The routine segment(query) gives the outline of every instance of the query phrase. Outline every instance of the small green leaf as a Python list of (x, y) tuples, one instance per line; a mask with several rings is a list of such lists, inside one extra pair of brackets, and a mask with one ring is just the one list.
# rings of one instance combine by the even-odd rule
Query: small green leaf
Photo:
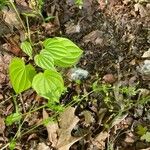
[(22, 117), (22, 115), (21, 114), (17, 112), (18, 113), (14, 113), (6, 117), (5, 122), (7, 126), (9, 126), (16, 122), (20, 121)]
[(22, 92), (30, 88), (31, 86), (31, 84), (32, 80), (36, 73), (35, 70), (32, 65), (29, 64), (27, 65), (26, 66), (23, 60), (18, 58), (14, 58), (11, 62), (9, 66), (9, 74), (11, 83), (13, 87), (13, 88), (17, 94)]
[(148, 128), (147, 130), (147, 127), (143, 127), (142, 125), (138, 125), (137, 128), (137, 134), (142, 136), (143, 135), (147, 132)]
[(21, 43), (21, 48), (23, 51), (24, 52), (31, 58), (32, 58), (32, 48), (31, 44), (27, 41), (25, 41)]
[(9, 144), (9, 148), (10, 150), (14, 150), (16, 145), (16, 141), (14, 140), (15, 139), (11, 140)]
[(43, 44), (46, 50), (48, 50), (53, 56), (54, 60), (54, 64), (61, 67), (69, 67), (75, 64), (79, 59), (82, 53), (82, 50), (76, 45), (71, 41), (70, 40), (66, 38), (57, 37), (55, 38), (50, 38), (44, 41)]
[(33, 80), (32, 85), (33, 89), (41, 96), (47, 99), (52, 99), (58, 101), (59, 98), (64, 88), (64, 85), (62, 77), (59, 73), (53, 70), (45, 70), (44, 73), (40, 73), (35, 76)]
[(42, 121), (43, 125), (47, 126), (48, 124), (53, 123), (54, 123), (55, 119), (54, 117), (47, 117), (49, 118), (45, 119)]
[(37, 66), (41, 67), (43, 69), (54, 69), (54, 61), (52, 56), (50, 52), (44, 49), (42, 50), (41, 50), (40, 54), (36, 55), (34, 58), (34, 60)]
[(81, 10), (83, 5), (83, 0), (75, 0), (75, 3)]
[(146, 132), (141, 138), (141, 140), (146, 140), (146, 142), (150, 142), (150, 132)]

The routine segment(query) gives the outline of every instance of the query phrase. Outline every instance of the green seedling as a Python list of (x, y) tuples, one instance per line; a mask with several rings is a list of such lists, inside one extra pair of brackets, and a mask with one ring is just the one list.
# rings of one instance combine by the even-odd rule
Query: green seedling
[(16, 100), (16, 98), (17, 97), (13, 96), (13, 99), (15, 107), (15, 113), (13, 113), (6, 117), (5, 122), (7, 126), (9, 126), (16, 122), (19, 122), (21, 120), (22, 116), (23, 115), (19, 112)]
[(70, 67), (76, 64), (79, 60), (81, 56), (82, 52), (82, 50), (76, 45), (73, 42), (66, 38), (58, 37), (54, 37), (56, 38), (49, 38), (43, 41), (42, 44), (43, 49), (40, 52), (40, 53), (33, 56), (33, 51), (34, 47), (32, 47), (30, 42), (24, 41), (21, 45), (22, 50), (30, 57), (30, 59), (34, 58), (34, 66), (44, 69), (43, 70), (42, 72), (38, 72), (33, 65), (29, 64), (25, 64), (24, 60), (23, 60), (19, 58), (14, 58), (11, 62), (9, 66), (9, 74), (11, 83), (13, 88), (16, 93), (17, 94), (18, 94), (32, 87), (39, 95), (49, 100), (57, 103), (64, 89), (64, 82), (61, 74), (58, 72), (56, 67), (64, 67), (62, 68)]
[(10, 150), (14, 150), (16, 145), (16, 141), (14, 140), (15, 139), (11, 140), (9, 144), (9, 148)]
[(81, 10), (83, 5), (83, 0), (75, 0), (75, 3)]

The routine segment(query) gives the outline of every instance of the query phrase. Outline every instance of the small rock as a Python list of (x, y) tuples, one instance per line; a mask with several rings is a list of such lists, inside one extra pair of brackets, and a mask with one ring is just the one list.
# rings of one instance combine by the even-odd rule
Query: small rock
[(143, 78), (142, 76), (143, 80), (150, 80), (150, 60), (145, 60), (143, 65), (142, 66), (139, 70), (139, 71), (143, 76)]
[(89, 73), (89, 72), (83, 69), (79, 68), (74, 68), (70, 70), (70, 79), (75, 81), (76, 80), (82, 80), (87, 78)]
[(116, 79), (113, 74), (106, 74), (103, 78), (103, 80), (107, 83), (113, 83), (117, 80)]

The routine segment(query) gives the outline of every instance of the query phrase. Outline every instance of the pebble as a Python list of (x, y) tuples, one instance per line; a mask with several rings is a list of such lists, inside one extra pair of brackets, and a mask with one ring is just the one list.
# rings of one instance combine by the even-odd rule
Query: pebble
[(76, 80), (82, 80), (87, 78), (89, 73), (88, 71), (80, 68), (74, 68), (70, 70), (70, 76), (71, 80), (75, 81)]
[(113, 83), (117, 80), (116, 79), (113, 74), (107, 74), (103, 76), (103, 80), (107, 83)]

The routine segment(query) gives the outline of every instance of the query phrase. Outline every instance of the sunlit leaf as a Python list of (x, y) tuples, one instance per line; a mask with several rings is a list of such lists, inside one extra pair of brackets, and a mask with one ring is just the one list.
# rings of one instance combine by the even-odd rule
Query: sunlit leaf
[(55, 38), (50, 38), (46, 39), (43, 43), (43, 44), (46, 50), (48, 50), (52, 55), (55, 61), (56, 60), (60, 59), (66, 56), (67, 54), (67, 50), (62, 43)]
[(25, 41), (21, 43), (21, 47), (22, 51), (26, 53), (31, 59), (32, 57), (32, 47), (30, 43), (31, 42)]
[(9, 66), (9, 74), (11, 83), (13, 87), (13, 88), (17, 94), (22, 92), (30, 88), (31, 87), (31, 83), (33, 78), (36, 73), (35, 70), (32, 65), (29, 64), (27, 65), (26, 66), (23, 60), (18, 58), (14, 58), (11, 62)]
[(81, 57), (82, 51), (78, 46), (73, 43), (73, 42), (66, 38), (57, 37), (55, 38), (50, 38), (44, 41), (43, 44), (46, 50), (48, 50), (53, 56), (54, 60), (54, 64), (61, 67), (69, 67), (77, 63), (80, 57)]
[(64, 85), (63, 80), (60, 74), (57, 72), (53, 70), (45, 70), (44, 73), (40, 73), (35, 76), (33, 80), (32, 85), (33, 89), (41, 96), (46, 98), (47, 99), (54, 100), (54, 98), (57, 102), (64, 88)]
[(36, 65), (37, 65), (42, 68), (45, 69), (53, 69), (54, 67), (54, 61), (52, 56), (50, 52), (46, 50), (43, 49), (40, 53), (41, 54), (36, 55), (34, 58)]

